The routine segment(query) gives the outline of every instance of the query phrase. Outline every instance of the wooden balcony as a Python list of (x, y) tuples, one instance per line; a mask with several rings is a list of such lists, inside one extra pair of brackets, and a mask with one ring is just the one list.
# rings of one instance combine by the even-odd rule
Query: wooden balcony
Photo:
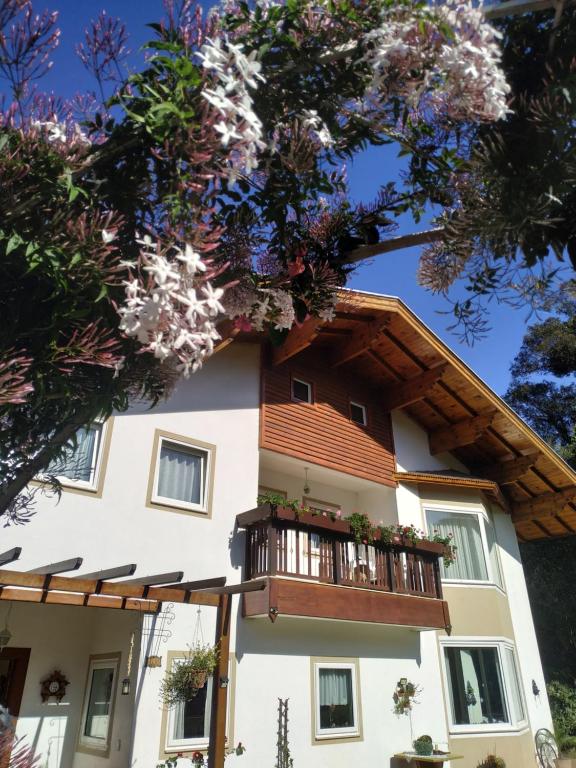
[(376, 540), (369, 544), (357, 543), (346, 521), (304, 512), (297, 514), (290, 508), (266, 504), (237, 516), (238, 527), (246, 529), (245, 579), (267, 579), (264, 591), (243, 595), (243, 613), (244, 617), (269, 616), (273, 621), (279, 615), (285, 615), (369, 622), (405, 626), (420, 629), (441, 629), (450, 627), (448, 607), (442, 596), (439, 561), (444, 551), (443, 545), (422, 541), (416, 546), (400, 538), (390, 546)]

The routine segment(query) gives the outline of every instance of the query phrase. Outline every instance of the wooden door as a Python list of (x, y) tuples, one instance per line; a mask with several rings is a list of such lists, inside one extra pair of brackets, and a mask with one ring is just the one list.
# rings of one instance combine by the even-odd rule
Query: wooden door
[[(0, 652), (0, 705), (7, 708), (13, 719), (14, 726), (19, 715), (29, 659), (30, 648), (23, 648), (5, 647)], [(0, 754), (0, 768), (8, 768), (10, 754)]]
[(5, 647), (0, 652), (0, 704), (8, 709), (13, 718), (18, 718), (26, 676), (30, 653), (30, 648), (21, 648)]

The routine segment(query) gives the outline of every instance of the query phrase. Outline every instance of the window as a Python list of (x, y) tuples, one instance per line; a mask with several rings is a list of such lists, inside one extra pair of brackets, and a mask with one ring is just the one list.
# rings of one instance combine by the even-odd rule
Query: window
[(81, 722), (81, 729), (79, 739), (79, 747), (107, 755), (110, 747), (110, 739), (117, 677), (120, 654), (111, 654), (107, 656), (90, 656), (88, 675)]
[(294, 378), (291, 380), (292, 399), (299, 402), (313, 403), (312, 386), (310, 383)]
[(322, 739), (356, 737), (360, 736), (360, 728), (358, 708), (357, 669), (357, 662), (353, 661), (340, 662), (336, 661), (313, 662), (314, 675), (315, 727), (315, 738)]
[(427, 526), (430, 533), (436, 531), (443, 536), (451, 536), (456, 549), (456, 559), (447, 569), (441, 560), (441, 571), (443, 580), (493, 583), (502, 588), (502, 580), (497, 550), (497, 545), (492, 523), (484, 514), (478, 512), (426, 509)]
[(212, 471), (214, 446), (190, 441), (186, 438), (157, 432), (155, 440), (153, 482), (149, 502), (185, 510), (205, 513), (209, 512), (212, 481)]
[(513, 646), (502, 642), (496, 642), (488, 644), (472, 642), (468, 644), (443, 644), (445, 670), (450, 703), (451, 722), (453, 731), (504, 730), (516, 727), (526, 720), (523, 699)]
[[(181, 702), (168, 710), (168, 716), (166, 740), (166, 751), (180, 751), (184, 748), (201, 748), (208, 745), (209, 738), (212, 692), (213, 678), (210, 676), (205, 686), (199, 690), (195, 696), (186, 702)], [(171, 661), (173, 666), (181, 662), (181, 659), (176, 658)]]
[(61, 481), (63, 485), (97, 491), (99, 475), (101, 475), (101, 469), (104, 439), (107, 426), (102, 423), (96, 423), (78, 430), (73, 441), (69, 444), (61, 458), (53, 460), (45, 473), (57, 476)]
[(367, 410), (365, 406), (355, 402), (350, 401), (350, 417), (352, 421), (362, 426), (367, 426)]

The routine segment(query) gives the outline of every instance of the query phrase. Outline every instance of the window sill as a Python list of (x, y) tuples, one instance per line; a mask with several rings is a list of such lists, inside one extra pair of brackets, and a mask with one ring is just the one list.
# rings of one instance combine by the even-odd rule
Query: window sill
[(195, 505), (187, 504), (184, 502), (180, 503), (161, 497), (154, 497), (148, 502), (147, 506), (156, 509), (167, 510), (184, 514), (194, 515), (205, 518), (209, 518), (210, 516), (208, 509)]
[(447, 587), (468, 588), (494, 589), (504, 595), (506, 595), (505, 590), (494, 582), (467, 580), (458, 580), (442, 579), (442, 585)]
[(179, 753), (183, 754), (197, 752), (195, 751), (206, 752), (208, 749), (210, 743), (206, 740), (198, 740), (197, 742), (193, 743), (188, 742), (178, 746), (167, 745), (164, 750), (166, 754), (174, 754)]
[(450, 738), (463, 738), (480, 737), (484, 736), (489, 737), (507, 736), (511, 735), (516, 736), (526, 733), (529, 729), (528, 724), (524, 721), (522, 724), (516, 725), (504, 724), (499, 727), (492, 724), (473, 726), (464, 730), (456, 729), (458, 727), (452, 726), (449, 730)]

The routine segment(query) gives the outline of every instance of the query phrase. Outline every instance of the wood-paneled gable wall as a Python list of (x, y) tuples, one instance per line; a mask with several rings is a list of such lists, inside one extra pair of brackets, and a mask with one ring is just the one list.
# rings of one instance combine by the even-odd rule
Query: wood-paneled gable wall
[[(388, 486), (396, 486), (394, 478), (395, 462), (392, 427), (389, 413), (384, 411), (372, 394), (358, 382), (346, 380), (339, 372), (321, 364), (321, 357), (313, 365), (299, 359), (298, 364), (290, 362), (277, 366), (264, 362), (262, 368), (262, 384), (260, 438), (261, 447)], [(312, 404), (292, 401), (291, 377), (308, 382), (313, 386), (314, 400)], [(350, 419), (350, 401), (365, 405), (369, 423), (362, 427)]]

